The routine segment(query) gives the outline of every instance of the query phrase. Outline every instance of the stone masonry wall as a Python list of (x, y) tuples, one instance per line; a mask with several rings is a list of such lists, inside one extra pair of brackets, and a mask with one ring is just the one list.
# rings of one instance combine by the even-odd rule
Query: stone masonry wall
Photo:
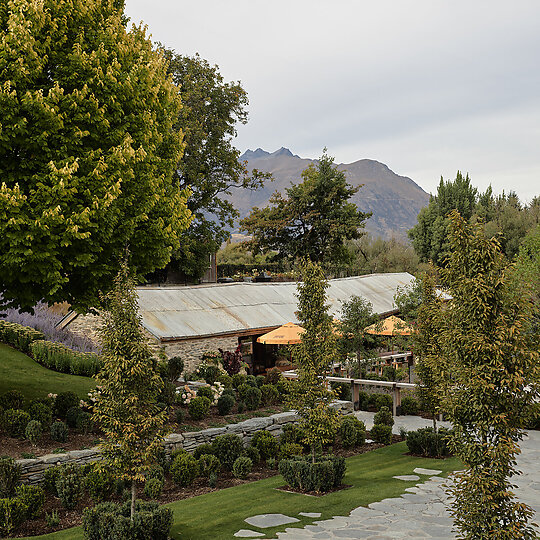
[[(264, 428), (276, 437), (282, 434), (283, 425), (296, 422), (299, 418), (294, 411), (275, 414), (268, 417), (254, 418), (235, 424), (230, 424), (223, 427), (206, 429), (201, 431), (178, 434), (171, 434), (165, 438), (163, 443), (166, 452), (170, 454), (175, 449), (182, 448), (191, 453), (200, 445), (206, 443), (211, 443), (217, 436), (230, 433), (238, 435), (243, 439), (244, 446), (248, 446), (254, 434)], [(69, 463), (76, 463), (81, 465), (102, 459), (98, 447), (89, 449), (72, 451), (60, 454), (50, 454), (32, 459), (21, 459), (16, 462), (21, 466), (23, 482), (29, 484), (37, 484), (42, 481), (44, 472), (48, 467)], [(352, 413), (352, 403), (347, 401), (336, 401), (331, 405), (344, 415)]]

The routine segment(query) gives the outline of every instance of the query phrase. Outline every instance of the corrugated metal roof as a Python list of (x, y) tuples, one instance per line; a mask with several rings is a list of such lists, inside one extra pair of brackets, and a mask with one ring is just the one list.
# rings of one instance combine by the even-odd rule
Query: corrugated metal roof
[[(298, 322), (295, 313), (297, 309), (296, 282), (272, 283), (245, 283), (218, 284), (187, 287), (141, 287), (137, 289), (139, 300), (139, 307), (143, 325), (150, 333), (160, 339), (187, 339), (214, 335), (231, 334), (259, 329), (273, 328), (289, 322)], [(407, 285), (415, 278), (409, 273), (386, 273), (330, 280), (327, 291), (331, 314), (339, 318), (342, 304), (354, 295), (365, 297), (373, 306), (374, 312), (384, 314), (394, 311), (393, 297), (397, 288)]]

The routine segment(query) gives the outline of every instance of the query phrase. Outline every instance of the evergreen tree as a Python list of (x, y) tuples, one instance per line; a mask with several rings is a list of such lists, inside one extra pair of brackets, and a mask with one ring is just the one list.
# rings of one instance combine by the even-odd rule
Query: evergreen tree
[(5, 302), (28, 309), (42, 299), (49, 302), (66, 301), (80, 311), (98, 306), (100, 290), (108, 288), (117, 272), (126, 246), (130, 247), (130, 269), (138, 276), (166, 265), (173, 249), (179, 247), (178, 235), (189, 223), (186, 195), (171, 178), (181, 156), (181, 139), (172, 127), (181, 107), (177, 89), (167, 75), (165, 59), (154, 51), (143, 27), (124, 28), (122, 2), (107, 0), (45, 0), (37, 2), (4, 1), (0, 3), (0, 226), (0, 287)]
[(144, 474), (155, 461), (157, 452), (160, 447), (167, 415), (156, 404), (164, 382), (158, 373), (157, 360), (152, 354), (141, 326), (138, 311), (137, 296), (133, 281), (130, 276), (125, 262), (114, 282), (114, 287), (104, 300), (103, 323), (100, 334), (104, 366), (96, 378), (99, 391), (93, 410), (93, 418), (105, 434), (100, 444), (104, 458), (122, 478), (131, 483), (131, 518), (133, 522), (138, 482), (144, 482)]

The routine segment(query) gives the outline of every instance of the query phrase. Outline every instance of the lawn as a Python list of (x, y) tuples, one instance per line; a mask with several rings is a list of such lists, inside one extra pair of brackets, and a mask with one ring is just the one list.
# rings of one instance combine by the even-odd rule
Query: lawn
[[(298, 516), (298, 512), (322, 512), (322, 520), (339, 515), (347, 515), (354, 508), (390, 497), (400, 496), (406, 488), (413, 486), (416, 482), (406, 482), (394, 479), (393, 475), (412, 474), (414, 467), (437, 468), (445, 474), (460, 467), (459, 461), (455, 458), (444, 460), (424, 459), (403, 455), (407, 448), (404, 442), (347, 459), (347, 472), (344, 483), (353, 487), (319, 497), (315, 497), (278, 491), (274, 488), (284, 485), (282, 477), (278, 476), (230, 488), (170, 504), (170, 508), (174, 511), (174, 523), (171, 533), (172, 539), (196, 540), (233, 538), (233, 534), (241, 528), (258, 529), (245, 523), (244, 518), (263, 513), (281, 513), (302, 519), (299, 523), (260, 531), (270, 537), (290, 526), (304, 526), (316, 520)], [(34, 538), (57, 540), (66, 539), (79, 540), (83, 538), (81, 528), (76, 528)]]
[(26, 399), (30, 400), (35, 398), (46, 397), (48, 393), (58, 393), (64, 391), (72, 391), (82, 398), (86, 397), (88, 392), (95, 386), (95, 381), (91, 378), (59, 373), (45, 368), (23, 353), (8, 346), (0, 343), (0, 395), (10, 390), (20, 390)]

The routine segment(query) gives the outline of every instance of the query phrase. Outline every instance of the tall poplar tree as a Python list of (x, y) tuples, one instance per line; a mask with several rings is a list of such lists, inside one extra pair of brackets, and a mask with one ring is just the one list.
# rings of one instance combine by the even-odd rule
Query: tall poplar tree
[(97, 305), (100, 291), (112, 283), (127, 244), (130, 252), (130, 270), (138, 276), (167, 264), (173, 250), (179, 247), (178, 233), (189, 225), (186, 195), (172, 177), (181, 155), (181, 135), (171, 128), (181, 109), (178, 91), (168, 76), (166, 60), (153, 49), (143, 27), (133, 27), (127, 32), (120, 2), (111, 0), (5, 0), (0, 3), (0, 236), (0, 290), (6, 303), (30, 309), (37, 301), (67, 301), (80, 312)]

